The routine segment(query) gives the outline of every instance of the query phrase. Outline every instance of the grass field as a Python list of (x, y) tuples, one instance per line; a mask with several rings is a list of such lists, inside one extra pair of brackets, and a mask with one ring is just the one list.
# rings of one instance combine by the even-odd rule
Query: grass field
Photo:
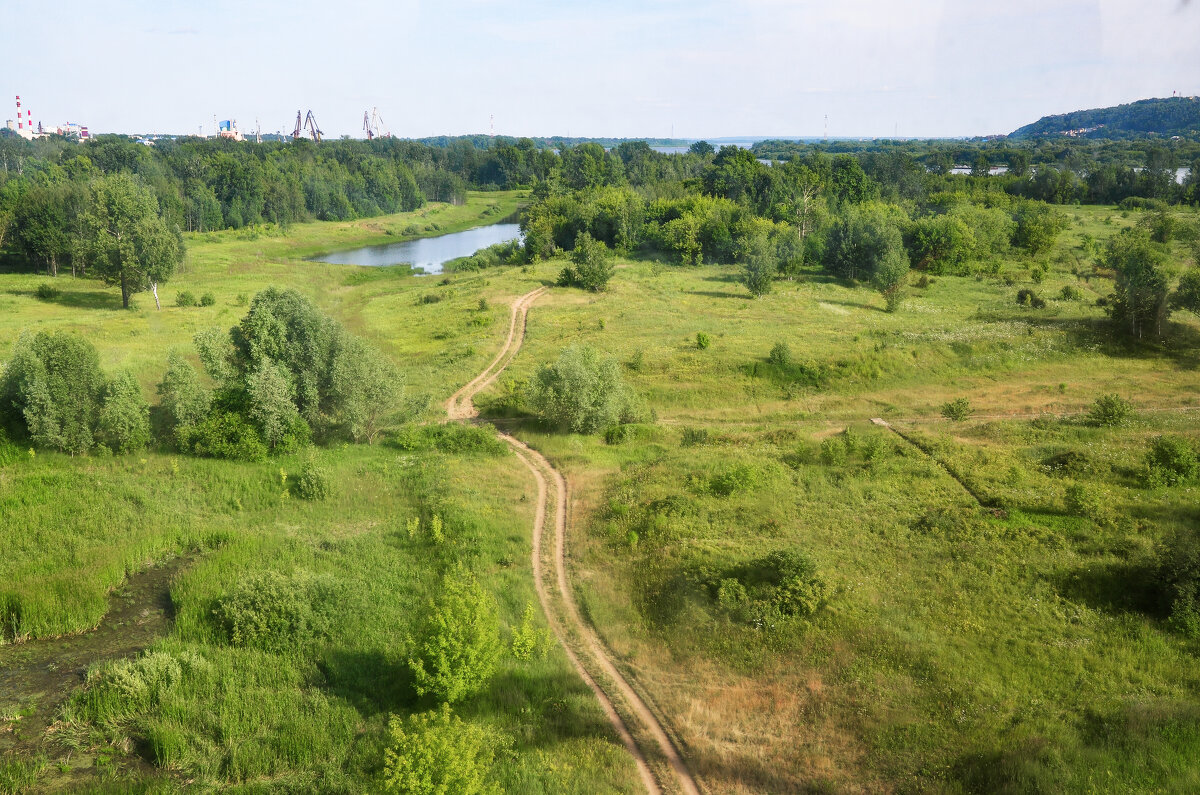
[[(714, 792), (843, 791), (1187, 791), (1200, 787), (1200, 678), (1196, 645), (1169, 631), (1141, 584), (1159, 541), (1198, 521), (1196, 485), (1146, 489), (1138, 474), (1150, 438), (1165, 432), (1200, 440), (1200, 321), (1181, 312), (1166, 345), (1135, 350), (1110, 343), (1097, 299), (1111, 284), (1094, 275), (1081, 245), (1139, 220), (1104, 208), (1075, 208), (1044, 282), (1033, 285), (1028, 261), (1006, 260), (1001, 278), (937, 277), (888, 314), (878, 294), (809, 273), (751, 301), (730, 267), (683, 268), (624, 260), (606, 294), (554, 289), (531, 309), (523, 351), (478, 406), (563, 469), (572, 487), (570, 557), (582, 609), (678, 737), (689, 765)], [(403, 640), (446, 552), (404, 532), (408, 517), (443, 515), (512, 626), (532, 598), (528, 559), (529, 477), (512, 457), (379, 447), (322, 450), (338, 488), (324, 504), (284, 498), (280, 470), (294, 472), (298, 459), (235, 465), (157, 454), (107, 459), (19, 453), (0, 469), (0, 524), (22, 527), (21, 544), (0, 562), (0, 582), (19, 595), (31, 635), (79, 630), (98, 621), (107, 589), (149, 562), (195, 549), (200, 559), (173, 587), (178, 622), (154, 649), (187, 671), (172, 691), (135, 710), (77, 699), (66, 718), (84, 765), (147, 757), (168, 786), (185, 777), (213, 787), (352, 790), (379, 773), (387, 714), (415, 708), (403, 679)], [(490, 362), (506, 334), (509, 302), (557, 276), (559, 262), (439, 278), (301, 262), (295, 258), (439, 219), (444, 228), (507, 215), (517, 196), (474, 193), (466, 206), (343, 225), (313, 224), (249, 241), (229, 232), (190, 240), (187, 270), (164, 288), (162, 312), (143, 294), (136, 312), (122, 313), (115, 291), (59, 278), (63, 297), (51, 305), (33, 297), (39, 277), (0, 274), (0, 359), (21, 328), (64, 327), (92, 338), (106, 368), (131, 367), (151, 396), (169, 351), (206, 326), (231, 326), (244, 312), (242, 297), (270, 283), (299, 287), (331, 314), (393, 355), (411, 392), (442, 401)], [(465, 714), (504, 740), (496, 781), (508, 792), (635, 790), (635, 772), (587, 692), (557, 650), (541, 663), (509, 666)], [(589, 342), (622, 363), (625, 376), (657, 416), (621, 442), (541, 431), (522, 414), (519, 386), (565, 346)], [(280, 655), (225, 647), (211, 634), (211, 601), (257, 571), (340, 587), (327, 642)], [(708, 585), (779, 549), (808, 554), (829, 586), (829, 606), (811, 618), (756, 624), (715, 600)], [(1119, 392), (1139, 408), (1129, 428), (1091, 428), (1076, 416), (1106, 392)], [(1108, 512), (1098, 520), (1068, 512), (1064, 495), (1076, 481), (1102, 493)], [(215, 293), (215, 307), (177, 309), (172, 298), (179, 289)], [(938, 407), (958, 396), (969, 399), (974, 416), (951, 424)], [(1086, 465), (1056, 472), (1045, 461), (1068, 450)], [(1049, 299), (1041, 311), (1016, 305), (1022, 286)], [(767, 360), (776, 342), (789, 346), (792, 363), (783, 370)], [(915, 444), (867, 421), (884, 417)], [(1068, 283), (1084, 293), (1082, 301), (1057, 298)]]

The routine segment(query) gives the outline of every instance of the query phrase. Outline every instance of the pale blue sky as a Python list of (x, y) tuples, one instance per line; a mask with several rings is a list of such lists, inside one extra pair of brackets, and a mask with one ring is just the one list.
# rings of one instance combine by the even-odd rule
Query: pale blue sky
[(1172, 94), (1200, 95), (1200, 3), (1183, 0), (914, 0), (910, 2), (774, 0), (731, 2), (648, 0), (610, 2), (457, 0), (207, 2), (104, 0), (3, 0), (0, 21), (0, 119), (11, 118), (14, 94), (45, 124), (79, 121), (100, 132), (209, 132), (214, 114), (252, 131), (257, 116), (265, 132), (291, 129), (297, 109), (312, 108), (327, 135), (361, 135), (362, 110), (377, 106), (393, 133), (404, 136), (487, 132), (491, 113), (499, 134), (532, 135), (699, 137), (822, 134), (827, 113), (830, 136), (946, 136), (1003, 133), (1046, 114)]

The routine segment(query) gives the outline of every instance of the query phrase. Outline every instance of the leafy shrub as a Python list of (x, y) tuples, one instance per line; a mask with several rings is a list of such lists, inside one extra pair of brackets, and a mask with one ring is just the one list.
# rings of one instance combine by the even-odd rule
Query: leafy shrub
[(213, 664), (201, 655), (192, 651), (174, 652), (152, 651), (134, 659), (118, 660), (97, 666), (89, 670), (85, 686), (78, 702), (85, 717), (103, 726), (112, 727), (120, 724), (129, 716), (161, 703), (186, 678), (207, 677), (213, 674)]
[(443, 704), (440, 709), (411, 715), (403, 721), (393, 716), (389, 723), (391, 743), (385, 751), (383, 781), (385, 791), (410, 795), (475, 795), (497, 791), (487, 780), (488, 772), (494, 758), (487, 733), (453, 715), (448, 705)]
[(768, 359), (769, 363), (777, 368), (786, 369), (791, 365), (791, 353), (790, 348), (786, 342), (780, 341), (773, 346), (769, 354)]
[(822, 462), (829, 466), (840, 466), (845, 464), (848, 459), (848, 451), (844, 439), (839, 436), (833, 436), (823, 440), (820, 449), (820, 455)]
[(1040, 309), (1046, 307), (1045, 300), (1039, 297), (1033, 290), (1025, 289), (1020, 289), (1017, 294), (1017, 304), (1024, 306), (1029, 306), (1035, 309)]
[(1083, 478), (1095, 474), (1098, 468), (1096, 464), (1088, 454), (1077, 450), (1067, 450), (1058, 453), (1052, 454), (1042, 459), (1041, 464), (1042, 469), (1048, 474), (1076, 478)]
[(1087, 415), (1087, 420), (1090, 424), (1101, 427), (1116, 427), (1127, 425), (1133, 416), (1134, 408), (1131, 402), (1114, 393), (1102, 395), (1092, 404)]
[(408, 662), (414, 678), (414, 686), (418, 695), (431, 694), (444, 703), (457, 702), (481, 690), (492, 677), (500, 654), (499, 621), (495, 602), (472, 575), (460, 570), (444, 576), (440, 592), (432, 602), (416, 638), (410, 643), (411, 653)]
[(1160, 436), (1155, 439), (1146, 457), (1147, 483), (1152, 486), (1173, 486), (1193, 481), (1200, 472), (1200, 464), (1195, 450), (1187, 440), (1178, 437)]
[(1169, 625), (1181, 634), (1194, 639), (1200, 639), (1200, 533), (1193, 529), (1180, 531), (1160, 552), (1159, 578), (1169, 615)]
[(710, 438), (709, 431), (704, 428), (686, 427), (682, 430), (681, 439), (681, 446), (686, 447), (703, 445), (708, 443)]
[(736, 493), (753, 490), (760, 484), (762, 477), (760, 470), (750, 464), (742, 463), (737, 463), (728, 466), (709, 478), (707, 486), (709, 492), (715, 496), (726, 497)]
[(1067, 301), (1077, 301), (1083, 299), (1083, 292), (1073, 285), (1065, 285), (1062, 289), (1060, 295), (1061, 299)]
[(149, 417), (149, 407), (142, 393), (140, 385), (131, 372), (123, 372), (108, 383), (97, 427), (97, 438), (111, 450), (122, 454), (143, 449), (149, 444), (151, 437)]
[(697, 348), (701, 350), (705, 350), (709, 348), (711, 344), (710, 336), (704, 332), (699, 332), (696, 334), (695, 343)]
[(628, 440), (632, 435), (632, 425), (614, 425), (605, 430), (604, 435), (605, 443), (609, 445), (618, 445)]
[(197, 302), (195, 295), (191, 292), (185, 290), (178, 293), (176, 297), (176, 306), (183, 308), (192, 307), (196, 306)]
[(960, 397), (944, 404), (941, 408), (941, 415), (950, 420), (958, 422), (968, 419), (972, 412), (968, 398)]
[(34, 335), (22, 334), (17, 340), (11, 357), (0, 376), (0, 418), (12, 426), (22, 426), (36, 446), (75, 454), (84, 453), (93, 446), (106, 385), (95, 348), (87, 339), (67, 333), (42, 331)]
[(334, 360), (330, 374), (332, 399), (342, 407), (342, 418), (347, 430), (355, 440), (373, 443), (382, 429), (384, 419), (397, 408), (404, 394), (404, 380), (391, 361), (378, 350), (356, 337), (346, 336)]
[(294, 493), (300, 498), (312, 501), (320, 501), (329, 497), (332, 492), (332, 478), (328, 470), (320, 465), (314, 459), (308, 459), (302, 466), (299, 474), (294, 483)]
[(443, 299), (442, 295), (434, 293), (425, 293), (418, 300), (419, 304), (427, 305), (441, 302)]
[(561, 430), (579, 433), (593, 433), (602, 428), (638, 420), (639, 412), (634, 394), (624, 381), (617, 364), (589, 346), (565, 348), (554, 364), (543, 364), (527, 389), (528, 400), (541, 420)]
[(205, 292), (200, 298), (199, 305), (203, 307), (210, 307), (215, 305), (216, 301), (214, 294), (210, 292)]
[(258, 367), (247, 375), (245, 386), (247, 402), (247, 417), (255, 426), (261, 438), (273, 452), (291, 451), (309, 441), (310, 431), (296, 408), (292, 395), (293, 390), (285, 370), (265, 359)]
[(327, 632), (327, 610), (336, 595), (328, 582), (303, 574), (289, 576), (269, 570), (252, 573), (244, 577), (225, 595), (217, 600), (212, 615), (219, 632), (230, 645), (252, 647), (273, 652), (284, 652), (304, 647)]
[(180, 448), (199, 456), (248, 461), (260, 461), (267, 457), (267, 449), (254, 426), (241, 415), (232, 411), (216, 410), (193, 426), (181, 427), (178, 431)]
[(1071, 515), (1091, 519), (1098, 522), (1107, 521), (1109, 514), (1109, 509), (1108, 505), (1109, 495), (1082, 483), (1074, 483), (1067, 487), (1065, 494), (1065, 502), (1067, 510)]
[(614, 272), (607, 246), (601, 241), (594, 240), (587, 231), (578, 233), (571, 255), (573, 266), (570, 270), (573, 275), (572, 285), (595, 292), (604, 291)]
[(790, 551), (777, 551), (729, 570), (715, 578), (709, 585), (710, 592), (721, 607), (742, 619), (761, 625), (765, 612), (786, 617), (807, 618), (819, 611), (827, 602), (831, 592), (826, 582), (820, 575), (814, 562), (803, 553)]
[(44, 282), (39, 284), (34, 293), (38, 299), (45, 301), (54, 301), (60, 296), (61, 292), (58, 288), (47, 282)]
[(411, 425), (405, 426), (388, 438), (386, 445), (407, 451), (434, 449), (451, 454), (479, 454), (495, 456), (504, 454), (508, 449), (507, 445), (496, 437), (495, 433), (486, 427), (454, 423), (417, 426)]
[(522, 662), (529, 662), (537, 655), (544, 657), (552, 646), (554, 641), (552, 633), (547, 629), (538, 629), (536, 619), (536, 613), (532, 604), (527, 604), (523, 614), (520, 625), (514, 630), (510, 648), (514, 658)]
[(211, 394), (202, 386), (198, 373), (179, 353), (172, 351), (168, 356), (167, 370), (157, 388), (168, 431), (178, 444), (182, 435), (186, 435), (187, 430), (204, 419), (208, 412), (211, 402)]

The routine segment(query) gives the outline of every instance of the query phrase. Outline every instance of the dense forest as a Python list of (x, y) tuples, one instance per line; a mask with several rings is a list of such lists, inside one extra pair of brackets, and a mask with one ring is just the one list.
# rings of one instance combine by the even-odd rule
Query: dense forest
[(1172, 97), (1147, 99), (1111, 107), (1075, 111), (1070, 113), (1046, 116), (1013, 132), (1013, 138), (1077, 134), (1092, 138), (1134, 138), (1149, 135), (1194, 137), (1200, 133), (1200, 97)]

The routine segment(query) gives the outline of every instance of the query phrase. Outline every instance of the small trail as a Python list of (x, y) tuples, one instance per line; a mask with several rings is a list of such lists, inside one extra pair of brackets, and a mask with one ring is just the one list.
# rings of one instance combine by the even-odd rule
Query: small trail
[(491, 384), (505, 368), (520, 348), (524, 339), (529, 306), (549, 288), (541, 287), (522, 296), (514, 302), (511, 309), (510, 326), (506, 341), (491, 363), (478, 375), (467, 384), (454, 393), (446, 402), (447, 421), (472, 419), (478, 414), (472, 402), (473, 396)]
[[(632, 713), (653, 739), (675, 776), (677, 788), (688, 795), (700, 795), (701, 790), (662, 724), (617, 668), (601, 641), (580, 616), (568, 584), (565, 551), (568, 497), (567, 483), (559, 471), (540, 453), (507, 433), (497, 432), (534, 476), (538, 491), (532, 538), (532, 561), (535, 589), (542, 608), (560, 645), (581, 677), (594, 693), (621, 740), (634, 759), (644, 786), (651, 795), (659, 795), (664, 791), (653, 775), (646, 756), (603, 685), (592, 676), (568, 641), (569, 632), (578, 638), (585, 653), (619, 695), (628, 711)], [(510, 330), (504, 346), (487, 368), (446, 402), (447, 420), (468, 420), (477, 416), (472, 397), (495, 380), (519, 350), (523, 341), (529, 307), (548, 289), (543, 287), (519, 297), (512, 307)], [(561, 623), (543, 573), (543, 541), (549, 504), (547, 483), (554, 483), (554, 564), (558, 596), (569, 627)]]

